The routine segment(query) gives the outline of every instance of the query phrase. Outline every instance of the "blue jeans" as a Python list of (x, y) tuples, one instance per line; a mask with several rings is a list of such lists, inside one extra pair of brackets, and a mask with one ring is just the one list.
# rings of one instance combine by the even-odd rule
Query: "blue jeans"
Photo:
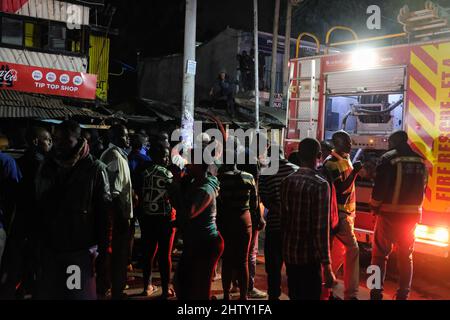
[(254, 285), (256, 272), (256, 263), (258, 252), (258, 245), (259, 231), (255, 229), (254, 229), (252, 233), (252, 238), (250, 243), (249, 256), (249, 282), (248, 291), (252, 291), (254, 289)]
[(407, 299), (409, 295), (412, 281), (413, 271), (413, 255), (415, 238), (414, 234), (416, 225), (418, 219), (414, 216), (410, 217), (397, 217), (395, 213), (392, 213), (393, 216), (378, 216), (377, 218), (373, 243), (372, 259), (371, 264), (379, 267), (381, 272), (381, 288), (376, 288), (371, 290), (371, 299), (377, 300), (382, 299), (383, 287), (386, 275), (386, 266), (394, 244), (397, 246), (398, 265), (399, 275), (399, 287), (397, 291), (397, 299)]

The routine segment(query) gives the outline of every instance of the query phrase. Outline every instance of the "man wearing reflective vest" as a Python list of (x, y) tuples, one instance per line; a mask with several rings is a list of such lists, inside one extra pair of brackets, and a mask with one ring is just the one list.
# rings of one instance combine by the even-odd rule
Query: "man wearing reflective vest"
[(381, 157), (381, 161), (377, 168), (377, 173), (371, 199), (371, 210), (377, 216), (373, 244), (372, 260), (371, 264), (379, 267), (381, 277), (380, 286), (371, 290), (371, 300), (379, 300), (383, 299), (383, 285), (386, 274), (386, 265), (394, 244), (397, 246), (399, 274), (399, 288), (396, 294), (396, 300), (406, 300), (409, 295), (412, 280), (413, 268), (412, 257), (415, 238), (414, 234), (416, 225), (421, 220), (422, 205), (427, 176), (427, 171), (422, 158), (410, 148), (407, 142), (408, 138), (407, 133), (403, 131), (397, 131), (390, 136), (388, 141), (390, 150)]
[[(334, 147), (329, 157), (325, 160), (324, 165), (335, 188), (339, 220), (337, 229), (334, 235), (338, 241), (334, 241), (331, 255), (333, 270), (336, 273), (344, 264), (344, 300), (357, 300), (359, 288), (359, 246), (354, 231), (354, 222), (356, 214), (356, 196), (355, 181), (359, 172), (362, 168), (362, 163), (359, 161), (352, 163), (350, 159), (350, 154), (352, 146), (352, 141), (350, 136), (344, 131), (338, 131), (333, 134), (332, 139)], [(341, 245), (345, 247), (345, 256), (341, 249)], [(333, 292), (330, 299), (336, 299), (335, 294)]]

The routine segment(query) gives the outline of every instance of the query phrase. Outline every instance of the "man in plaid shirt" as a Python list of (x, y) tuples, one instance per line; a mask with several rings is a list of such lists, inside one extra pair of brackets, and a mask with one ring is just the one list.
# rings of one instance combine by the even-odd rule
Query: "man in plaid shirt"
[(287, 177), (283, 182), (281, 194), (281, 228), (283, 247), (283, 257), (285, 261), (288, 281), (289, 296), (291, 300), (320, 300), (322, 285), (322, 271), (326, 287), (332, 287), (336, 281), (330, 263), (330, 221), (329, 217), (330, 187), (327, 181), (319, 175), (316, 169), (317, 162), (321, 155), (319, 142), (315, 139), (305, 138), (299, 143), (299, 153), (300, 169), (295, 173)]

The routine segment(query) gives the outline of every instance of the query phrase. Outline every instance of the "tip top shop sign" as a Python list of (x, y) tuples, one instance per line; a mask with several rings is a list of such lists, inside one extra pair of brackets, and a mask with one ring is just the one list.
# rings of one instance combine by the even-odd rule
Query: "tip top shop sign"
[(96, 91), (96, 75), (78, 72), (52, 69), (31, 66), (0, 62), (0, 90), (6, 89), (25, 92), (63, 96), (87, 99), (95, 99)]

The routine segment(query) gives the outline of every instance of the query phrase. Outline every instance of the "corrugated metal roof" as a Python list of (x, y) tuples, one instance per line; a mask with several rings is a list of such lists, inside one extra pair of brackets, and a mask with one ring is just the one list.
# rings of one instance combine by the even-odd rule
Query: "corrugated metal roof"
[[(233, 124), (243, 128), (250, 128), (254, 126), (254, 111), (253, 113), (247, 108), (236, 103), (236, 114), (234, 118), (229, 116), (226, 110), (217, 108), (195, 107), (195, 120), (202, 121), (206, 123), (213, 123), (212, 119), (207, 115), (213, 115), (224, 124)], [(179, 120), (181, 117), (181, 106), (170, 104), (160, 102), (148, 99), (140, 99), (146, 105), (148, 110), (160, 118), (164, 121), (176, 119)], [(262, 128), (281, 128), (285, 124), (271, 114), (260, 109), (260, 124)]]
[[(7, 1), (3, 3), (2, 10), (9, 13), (39, 18), (64, 22), (70, 22), (71, 18), (75, 24), (89, 25), (89, 7), (77, 4), (67, 3), (65, 1), (51, 0), (29, 0), (25, 1)], [(75, 10), (76, 15), (73, 17), (69, 16)]]
[(0, 118), (25, 118), (48, 119), (46, 118), (62, 119), (75, 116), (79, 116), (104, 119), (109, 117), (86, 108), (75, 107), (65, 103), (62, 99), (54, 97), (42, 95), (24, 93), (10, 90), (0, 90)]
[(0, 48), (0, 61), (19, 64), (49, 68), (54, 69), (78, 72), (87, 72), (87, 57), (70, 56), (59, 54), (52, 54), (32, 51), (6, 48)]

